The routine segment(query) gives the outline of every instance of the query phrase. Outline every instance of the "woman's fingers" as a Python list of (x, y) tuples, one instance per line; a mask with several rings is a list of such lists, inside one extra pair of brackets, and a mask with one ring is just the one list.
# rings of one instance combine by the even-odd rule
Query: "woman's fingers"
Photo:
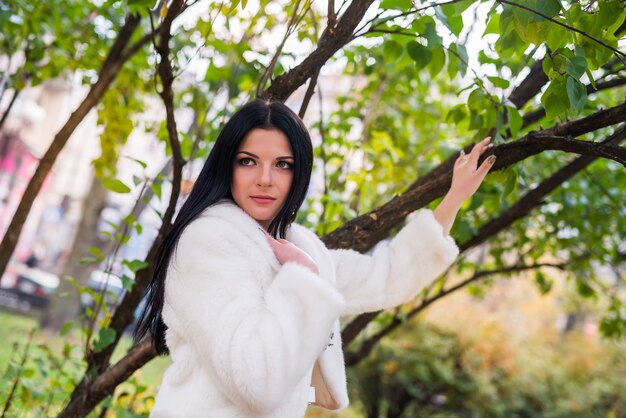
[(496, 160), (496, 156), (494, 155), (490, 155), (490, 156), (486, 158), (478, 169), (477, 172), (480, 176), (481, 180), (482, 181), (489, 171), (494, 165)]
[(491, 146), (490, 141), (492, 137), (486, 137), (481, 141), (473, 146), (469, 154), (465, 154), (465, 150), (461, 150), (459, 156), (455, 162), (455, 166), (459, 166), (465, 163), (470, 163), (474, 164), (473, 167), (477, 166), (480, 156), (486, 152)]
[(461, 150), (460, 154), (455, 163), (455, 165), (459, 165), (467, 162), (467, 156), (464, 151), (465, 150)]
[(471, 150), (469, 158), (469, 162), (474, 165), (471, 166), (476, 167), (480, 156), (485, 152), (489, 144), (491, 137), (486, 137), (481, 141), (473, 146), (472, 150)]

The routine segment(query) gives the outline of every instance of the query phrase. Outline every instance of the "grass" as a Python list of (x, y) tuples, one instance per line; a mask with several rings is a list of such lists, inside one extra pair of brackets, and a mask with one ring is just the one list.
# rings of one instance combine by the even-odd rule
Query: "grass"
[(29, 335), (30, 331), (34, 328), (38, 328), (38, 323), (37, 319), (31, 317), (0, 311), (0, 341), (4, 342), (0, 346), (0, 370), (4, 370), (9, 360), (11, 359), (18, 360), (17, 354), (21, 354)]
[[(69, 341), (79, 346), (82, 345), (80, 336), (72, 333), (63, 337), (58, 334), (54, 334), (39, 328), (39, 322), (38, 318), (0, 310), (0, 341), (4, 342), (0, 346), (0, 374), (5, 371), (10, 360), (19, 362), (24, 351), (30, 331), (35, 328), (34, 343), (46, 344), (54, 351), (61, 350), (65, 341)], [(140, 379), (142, 383), (150, 387), (160, 385), (163, 373), (171, 361), (166, 357), (158, 357), (151, 361), (141, 369), (136, 372), (134, 376)], [(132, 339), (124, 334), (112, 357), (114, 362), (122, 358), (132, 345)]]

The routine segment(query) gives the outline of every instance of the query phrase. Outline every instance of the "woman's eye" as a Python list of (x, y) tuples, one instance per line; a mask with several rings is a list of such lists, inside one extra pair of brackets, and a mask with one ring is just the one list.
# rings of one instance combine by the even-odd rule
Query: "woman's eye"
[(249, 166), (254, 165), (254, 160), (246, 157), (239, 160), (239, 164), (243, 166)]
[(276, 165), (278, 168), (285, 169), (290, 169), (292, 168), (292, 164), (286, 161), (278, 161)]

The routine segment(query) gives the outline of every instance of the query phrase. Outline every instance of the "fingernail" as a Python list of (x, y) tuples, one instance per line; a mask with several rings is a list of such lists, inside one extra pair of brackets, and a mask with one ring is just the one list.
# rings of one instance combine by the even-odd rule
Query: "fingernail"
[(488, 157), (487, 161), (491, 164), (495, 163), (496, 159), (496, 156), (494, 155), (492, 155)]
[(493, 144), (491, 143), (487, 145), (487, 148), (492, 148), (493, 146)]

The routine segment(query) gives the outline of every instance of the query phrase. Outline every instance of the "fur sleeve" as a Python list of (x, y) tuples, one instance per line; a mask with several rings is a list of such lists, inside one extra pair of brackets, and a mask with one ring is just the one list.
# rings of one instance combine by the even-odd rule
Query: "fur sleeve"
[(337, 274), (337, 286), (346, 299), (346, 309), (343, 314), (355, 314), (389, 308), (408, 301), (443, 272), (454, 261), (459, 251), (452, 238), (444, 235), (443, 229), (429, 209), (423, 209), (415, 213), (413, 219), (393, 238), (388, 246), (376, 249), (372, 255), (364, 255), (352, 250), (335, 250), (331, 251)]
[(256, 243), (247, 242), (240, 230), (221, 220), (203, 218), (196, 221), (186, 229), (181, 238), (166, 283), (166, 303), (175, 318), (174, 324), (184, 329), (176, 330), (195, 348), (203, 370), (210, 374), (224, 393), (235, 404), (255, 415), (270, 412), (282, 404), (296, 386), (307, 374), (326, 344), (334, 322), (343, 309), (344, 299), (335, 288), (301, 265), (294, 263), (283, 264), (265, 289), (260, 278), (271, 272), (254, 248)]

